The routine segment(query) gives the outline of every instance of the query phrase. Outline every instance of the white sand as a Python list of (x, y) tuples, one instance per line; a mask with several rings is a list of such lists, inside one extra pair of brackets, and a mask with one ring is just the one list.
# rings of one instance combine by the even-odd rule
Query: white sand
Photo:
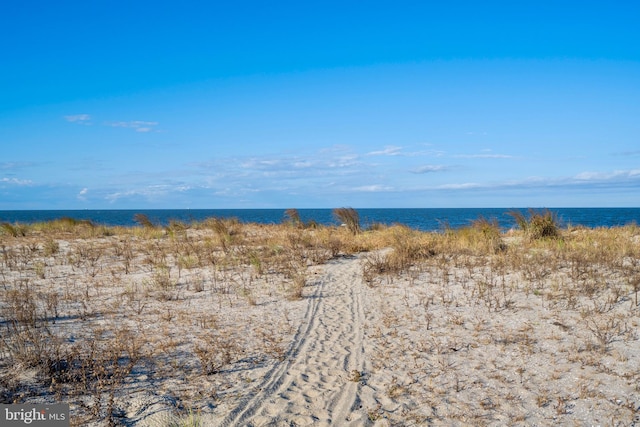
[(364, 364), (364, 326), (365, 316), (362, 303), (363, 289), (358, 261), (355, 257), (332, 261), (324, 267), (320, 277), (311, 284), (313, 291), (307, 298), (308, 304), (301, 328), (293, 342), (285, 360), (265, 376), (248, 398), (244, 399), (223, 421), (220, 425), (363, 425), (363, 411), (358, 410), (361, 384), (349, 375), (353, 372), (361, 372)]
[[(128, 426), (201, 425), (221, 426), (481, 425), (636, 425), (640, 423), (640, 307), (635, 306), (633, 292), (624, 287), (614, 299), (608, 287), (589, 296), (568, 291), (574, 287), (567, 270), (525, 273), (511, 270), (496, 258), (437, 257), (399, 276), (382, 276), (365, 285), (361, 268), (371, 254), (339, 257), (323, 265), (309, 267), (302, 300), (288, 301), (282, 279), (239, 269), (222, 272), (205, 266), (183, 270), (177, 284), (164, 295), (150, 284), (152, 274), (139, 253), (135, 271), (123, 276), (105, 253), (95, 277), (87, 278), (86, 268), (48, 258), (43, 280), (29, 277), (34, 290), (68, 295), (53, 330), (75, 341), (90, 337), (98, 327), (110, 330), (126, 327), (142, 342), (143, 357), (114, 393), (114, 420)], [(229, 363), (206, 375), (195, 347), (209, 343), (233, 353)], [(82, 425), (104, 425), (88, 415), (96, 400), (89, 394), (63, 397), (72, 404), (72, 413), (84, 414)], [(39, 389), (36, 372), (25, 368), (15, 375), (5, 373), (3, 378)], [(56, 401), (56, 394), (45, 387), (24, 401)], [(10, 288), (31, 272), (4, 273), (5, 290)], [(60, 259), (68, 257), (81, 242), (62, 242)], [(607, 287), (624, 282), (624, 277), (602, 273)]]

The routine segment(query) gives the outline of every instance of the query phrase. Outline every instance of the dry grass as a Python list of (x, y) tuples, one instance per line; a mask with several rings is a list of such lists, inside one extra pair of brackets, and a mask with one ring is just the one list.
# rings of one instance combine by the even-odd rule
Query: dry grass
[[(507, 235), (496, 233), (490, 222), (480, 220), (469, 227), (431, 235), (430, 256), (413, 261), (410, 268), (373, 270), (366, 262), (363, 268), (371, 283), (368, 309), (374, 315), (369, 324), (370, 351), (375, 353), (369, 384), (375, 388), (387, 388), (390, 401), (376, 409), (377, 416), (386, 418), (393, 424), (415, 419), (434, 424), (551, 424), (591, 423), (632, 425), (640, 420), (640, 361), (637, 357), (640, 321), (640, 309), (637, 298), (640, 269), (640, 229), (635, 226), (594, 229), (581, 228), (558, 230), (562, 237), (534, 238), (526, 231), (512, 232)], [(375, 259), (377, 265), (389, 265), (396, 256), (392, 251)], [(429, 402), (398, 415), (397, 407), (411, 408), (415, 402)]]
[(0, 323), (2, 330), (0, 345), (0, 402), (64, 401), (72, 403), (73, 419), (80, 424), (95, 422), (117, 424), (123, 413), (123, 396), (136, 390), (136, 377), (161, 376), (163, 383), (177, 383), (174, 399), (183, 407), (197, 406), (206, 397), (190, 395), (194, 378), (217, 396), (223, 396), (233, 373), (248, 369), (266, 369), (283, 358), (298, 325), (293, 322), (302, 314), (309, 267), (339, 256), (369, 248), (366, 238), (339, 227), (292, 227), (287, 224), (271, 226), (241, 223), (234, 219), (213, 219), (191, 224), (175, 222), (164, 228), (152, 224), (146, 217), (136, 216), (139, 227), (101, 227), (88, 222), (66, 219), (29, 225), (3, 225), (0, 235)]
[(513, 217), (520, 228), (525, 234), (527, 238), (531, 240), (548, 239), (556, 239), (561, 238), (561, 232), (557, 217), (554, 212), (547, 210), (537, 211), (529, 209), (528, 216), (519, 211), (512, 211), (508, 213)]
[(354, 234), (358, 234), (361, 230), (359, 214), (355, 209), (343, 207), (344, 208), (337, 208), (333, 210), (333, 214), (335, 218), (342, 222), (347, 228), (350, 231)]
[[(569, 423), (584, 402), (596, 403), (611, 413), (612, 419), (632, 423), (640, 403), (640, 364), (628, 347), (637, 341), (640, 324), (640, 230), (636, 225), (609, 229), (557, 228), (552, 234), (548, 216), (529, 217), (523, 230), (502, 234), (494, 221), (481, 218), (465, 228), (427, 234), (401, 226), (380, 226), (364, 231), (357, 226), (325, 227), (303, 225), (293, 210), (283, 225), (242, 224), (237, 220), (216, 218), (192, 224), (173, 222), (164, 229), (139, 219), (139, 227), (107, 227), (70, 219), (30, 225), (3, 223), (0, 229), (0, 373), (0, 402), (64, 401), (72, 403), (72, 414), (78, 425), (96, 422), (116, 424), (127, 415), (126, 396), (152, 387), (169, 394), (176, 407), (197, 421), (190, 408), (204, 408), (212, 400), (217, 405), (242, 393), (246, 370), (265, 370), (285, 357), (303, 311), (305, 294), (313, 281), (312, 267), (339, 256), (368, 251), (362, 273), (369, 286), (369, 336), (372, 352), (373, 369), (366, 380), (386, 391), (388, 401), (408, 405), (405, 411), (393, 412), (391, 402), (370, 410), (370, 418), (402, 422), (522, 424), (539, 417), (562, 424)], [(418, 400), (428, 403), (417, 409), (406, 402)], [(409, 371), (396, 371), (393, 366), (414, 367)], [(358, 382), (364, 373), (356, 372), (351, 380)]]

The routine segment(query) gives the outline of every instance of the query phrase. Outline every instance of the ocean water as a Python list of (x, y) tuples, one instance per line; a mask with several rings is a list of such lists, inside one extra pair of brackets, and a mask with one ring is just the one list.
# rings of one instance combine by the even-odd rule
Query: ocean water
[[(226, 218), (236, 218), (242, 222), (273, 224), (285, 221), (284, 209), (208, 209), (146, 210), (22, 210), (0, 211), (0, 222), (19, 223), (28, 223), (48, 221), (64, 217), (69, 217), (109, 226), (135, 226), (134, 215), (140, 213), (147, 215), (151, 221), (160, 225), (166, 225), (172, 220), (186, 222), (201, 221), (209, 217)], [(357, 209), (362, 225), (366, 227), (374, 223), (391, 224), (397, 223), (425, 231), (435, 231), (442, 230), (446, 227), (457, 228), (466, 226), (479, 217), (497, 220), (501, 228), (506, 230), (515, 226), (515, 220), (507, 213), (516, 209), (502, 208), (457, 208), (373, 209)], [(553, 208), (549, 210), (555, 213), (561, 226), (611, 227), (640, 222), (640, 208)], [(299, 209), (300, 217), (304, 222), (313, 221), (325, 225), (339, 224), (332, 214), (332, 209)], [(526, 214), (528, 209), (517, 209)]]

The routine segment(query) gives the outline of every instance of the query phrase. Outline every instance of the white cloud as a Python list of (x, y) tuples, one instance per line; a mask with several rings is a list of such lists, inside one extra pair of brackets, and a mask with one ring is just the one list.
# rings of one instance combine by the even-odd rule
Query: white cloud
[(0, 169), (6, 170), (17, 169), (34, 166), (35, 164), (36, 163), (28, 162), (0, 162)]
[(267, 174), (271, 176), (283, 176), (287, 177), (294, 176), (304, 177), (315, 176), (328, 173), (338, 173), (342, 174), (352, 172), (362, 165), (357, 155), (339, 153), (328, 151), (322, 151), (314, 155), (304, 156), (280, 156), (276, 155), (260, 157), (216, 159), (215, 161), (192, 163), (191, 165), (204, 169), (214, 169), (219, 172), (226, 171), (234, 175), (238, 175), (238, 164), (241, 174), (250, 174), (256, 172)]
[[(138, 132), (145, 133), (155, 131), (160, 122), (150, 121), (132, 120), (134, 121), (125, 121), (109, 122), (103, 123), (105, 126), (132, 129)], [(64, 119), (69, 122), (78, 124), (91, 125), (91, 121), (92, 117), (88, 114), (79, 114), (75, 115), (64, 116)]]
[(183, 184), (170, 185), (172, 184), (159, 184), (157, 185), (151, 185), (140, 188), (114, 192), (105, 196), (105, 199), (112, 203), (124, 198), (135, 197), (142, 197), (148, 199), (152, 199), (174, 193), (184, 192), (189, 190), (193, 187)]
[(640, 169), (634, 169), (632, 170), (626, 170), (607, 172), (584, 172), (568, 177), (531, 177), (519, 180), (508, 180), (490, 183), (453, 183), (430, 187), (422, 188), (422, 190), (468, 190), (472, 189), (483, 190), (517, 189), (552, 188), (580, 188), (584, 189), (593, 188), (640, 187)]
[(369, 185), (365, 186), (356, 187), (352, 190), (363, 192), (382, 192), (393, 191), (393, 187), (381, 185)]
[(426, 151), (420, 151), (415, 153), (416, 156), (420, 155), (424, 156), (439, 157), (443, 157), (446, 153), (445, 151), (441, 150), (428, 150)]
[(609, 174), (599, 173), (601, 172), (583, 172), (578, 174), (573, 177), (575, 180), (582, 181), (586, 181), (599, 180), (606, 179)]
[(615, 181), (634, 179), (637, 177), (640, 177), (640, 169), (635, 169), (631, 170), (618, 170), (610, 172), (598, 172), (586, 171), (575, 175), (572, 179), (576, 181), (592, 182)]
[(357, 155), (343, 155), (345, 156), (340, 156), (333, 159), (329, 159), (327, 163), (327, 167), (332, 168), (344, 168), (354, 166), (359, 164), (358, 157)]
[(461, 154), (463, 155), (455, 155), (452, 157), (461, 158), (471, 158), (492, 159), (510, 159), (515, 157), (511, 155), (497, 154), (471, 154), (467, 155)]
[(86, 194), (87, 196), (89, 189), (85, 187), (78, 193), (77, 198), (80, 200), (86, 200)]
[(365, 154), (365, 156), (391, 156), (414, 157), (441, 157), (446, 153), (441, 150), (427, 150), (407, 151), (403, 151), (404, 147), (389, 145), (390, 146), (385, 146), (385, 148), (381, 150), (372, 151)]
[(154, 131), (156, 126), (160, 123), (156, 122), (150, 121), (120, 121), (118, 122), (111, 122), (106, 124), (107, 126), (123, 128), (128, 128), (133, 129), (137, 132), (141, 132), (144, 133)]
[(435, 189), (450, 190), (459, 190), (476, 189), (481, 188), (484, 186), (483, 185), (476, 183), (462, 183), (460, 184), (446, 184), (435, 187)]
[(631, 150), (629, 151), (625, 151), (621, 152), (613, 153), (613, 155), (620, 156), (626, 156), (630, 157), (631, 156), (640, 156), (640, 150)]
[(286, 166), (289, 162), (285, 159), (263, 159), (251, 158), (239, 164), (241, 167), (247, 169), (253, 169), (266, 170), (264, 169), (272, 170), (281, 169)]
[(308, 168), (313, 166), (312, 162), (307, 160), (300, 160), (302, 161), (297, 161), (293, 163), (293, 166), (296, 168)]
[(411, 171), (413, 173), (420, 174), (436, 172), (440, 172), (449, 170), (449, 167), (444, 165), (426, 165), (419, 167)]
[(64, 119), (69, 122), (81, 124), (90, 124), (91, 116), (88, 114), (78, 114), (76, 115), (72, 115), (64, 116)]
[(24, 186), (28, 186), (33, 184), (34, 183), (30, 180), (23, 180), (16, 178), (5, 178), (7, 177), (0, 179), (0, 183), (10, 184), (11, 185)]
[(369, 156), (374, 156), (381, 155), (394, 156), (402, 154), (400, 153), (403, 147), (395, 146), (386, 146), (383, 150), (375, 151), (373, 151), (366, 154)]

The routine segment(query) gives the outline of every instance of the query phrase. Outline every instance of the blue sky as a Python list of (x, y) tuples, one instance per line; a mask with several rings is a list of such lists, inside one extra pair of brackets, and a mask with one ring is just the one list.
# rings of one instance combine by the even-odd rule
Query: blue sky
[(24, 1), (3, 3), (0, 26), (0, 209), (240, 208), (375, 207), (539, 207), (640, 206), (640, 3), (634, 1), (438, 2), (427, 1), (313, 2), (267, 2), (59, 1)]

